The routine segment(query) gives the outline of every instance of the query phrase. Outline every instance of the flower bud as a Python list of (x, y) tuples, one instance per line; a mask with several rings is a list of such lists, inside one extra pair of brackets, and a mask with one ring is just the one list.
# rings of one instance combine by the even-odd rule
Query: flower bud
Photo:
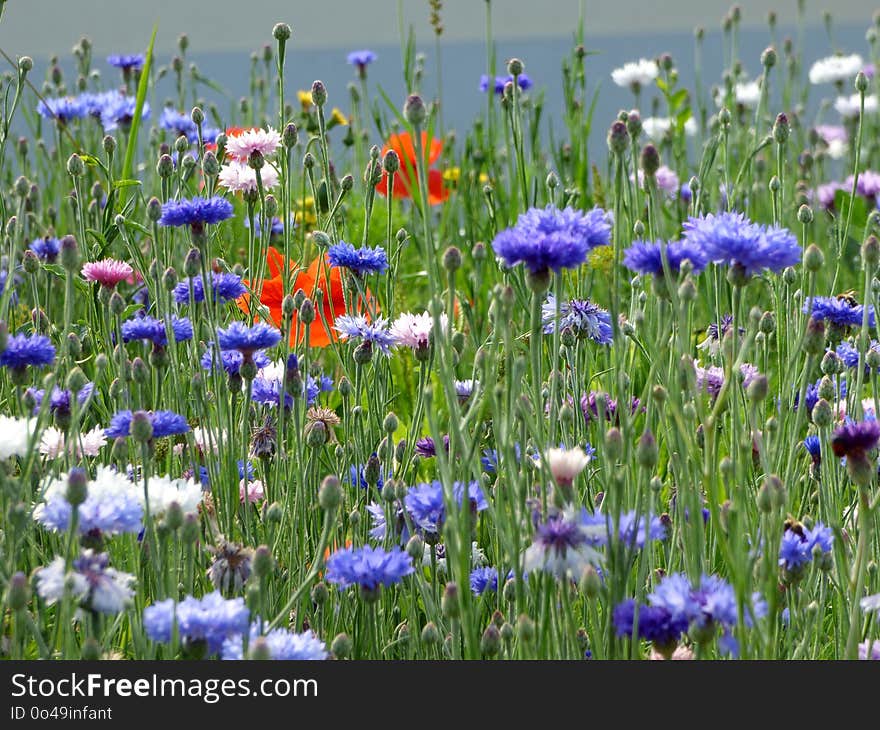
[(349, 656), (352, 650), (353, 643), (350, 637), (344, 633), (339, 633), (333, 640), (330, 647), (332, 655), (338, 659), (343, 659)]
[(406, 120), (415, 127), (420, 127), (425, 121), (427, 117), (427, 109), (421, 96), (414, 94), (410, 94), (407, 98), (403, 108), (403, 113)]
[(319, 504), (323, 510), (328, 511), (335, 510), (339, 505), (342, 499), (342, 491), (339, 479), (333, 475), (328, 475), (322, 482), (320, 487), (318, 497)]

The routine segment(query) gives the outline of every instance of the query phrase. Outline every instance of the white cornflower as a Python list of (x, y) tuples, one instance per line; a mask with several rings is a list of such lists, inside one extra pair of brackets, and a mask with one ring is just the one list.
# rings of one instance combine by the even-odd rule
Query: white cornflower
[[(642, 128), (647, 138), (656, 141), (661, 140), (669, 131), (672, 125), (672, 119), (665, 117), (648, 117), (642, 121)], [(694, 136), (698, 129), (696, 121), (692, 116), (684, 124), (684, 131), (687, 137)]]
[(623, 66), (612, 71), (612, 78), (615, 84), (621, 87), (627, 88), (638, 89), (648, 85), (657, 78), (659, 71), (656, 62), (642, 58), (635, 62), (628, 62)]
[(556, 483), (561, 486), (571, 486), (576, 478), (588, 465), (591, 459), (581, 448), (571, 449), (551, 448), (546, 453), (546, 459), (548, 467)]
[[(410, 347), (414, 350), (424, 350), (428, 346), (430, 334), (433, 328), (433, 316), (427, 312), (417, 314), (409, 313), (400, 314), (390, 327), (390, 331), (397, 345)], [(444, 312), (440, 317), (440, 323), (443, 333), (448, 329), (448, 317)]]
[(858, 53), (846, 56), (831, 56), (816, 61), (811, 67), (809, 73), (809, 80), (813, 85), (828, 83), (844, 82), (853, 79), (863, 66), (863, 59)]
[[(192, 479), (176, 479), (169, 476), (155, 477), (148, 478), (146, 491), (149, 495), (149, 507), (151, 516), (154, 520), (159, 518), (165, 514), (172, 503), (177, 503), (185, 514), (196, 513), (204, 497), (201, 485)], [(141, 502), (145, 505), (144, 492), (144, 484), (141, 480), (135, 483), (139, 491)]]
[[(857, 118), (860, 113), (861, 103), (860, 94), (856, 93), (848, 97), (842, 96), (837, 98), (834, 105), (836, 111), (843, 117), (848, 119)], [(865, 96), (864, 103), (864, 110), (866, 114), (876, 112), (878, 108), (878, 97), (874, 95)]]
[(109, 567), (109, 555), (85, 549), (79, 557), (73, 561), (70, 572), (65, 572), (65, 558), (57, 557), (48, 565), (38, 570), (36, 574), (37, 593), (49, 606), (64, 598), (65, 592), (79, 601), (81, 607), (104, 614), (117, 614), (124, 610), (130, 603), (134, 594), (132, 586), (135, 580), (134, 576)]
[(201, 427), (195, 427), (193, 430), (193, 437), (196, 447), (203, 453), (207, 454), (209, 453), (218, 454), (221, 446), (226, 442), (226, 431), (223, 429), (210, 431)]
[[(94, 428), (87, 432), (81, 433), (70, 447), (70, 453), (75, 453), (79, 459), (85, 456), (92, 457), (97, 456), (107, 441), (104, 428), (99, 426)], [(65, 454), (67, 444), (65, 434), (55, 427), (47, 427), (43, 433), (39, 448), (41, 454), (51, 459), (56, 459)]]
[(758, 104), (761, 94), (761, 87), (759, 81), (755, 80), (750, 82), (742, 83), (737, 83), (734, 88), (734, 94), (737, 104), (750, 108), (754, 107)]
[(32, 419), (18, 419), (6, 416), (0, 415), (0, 454), (0, 460), (7, 459), (13, 456), (23, 457), (28, 454), (32, 436), (36, 428), (36, 421)]
[[(237, 160), (232, 160), (221, 167), (218, 177), (218, 185), (234, 192), (253, 192), (258, 191), (256, 171), (245, 162)], [(263, 188), (268, 190), (278, 185), (278, 172), (270, 165), (264, 165), (260, 171), (260, 175)]]

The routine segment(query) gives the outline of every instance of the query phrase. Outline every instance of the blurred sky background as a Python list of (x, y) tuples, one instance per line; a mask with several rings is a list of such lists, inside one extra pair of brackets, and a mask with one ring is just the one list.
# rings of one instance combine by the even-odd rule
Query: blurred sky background
[[(371, 86), (380, 85), (392, 99), (402, 101), (407, 92), (401, 71), (398, 0), (8, 0), (0, 27), (0, 47), (10, 56), (30, 54), (37, 63), (31, 79), (45, 79), (48, 57), (57, 53), (65, 69), (73, 69), (70, 49), (83, 34), (91, 37), (96, 66), (111, 80), (119, 77), (103, 61), (107, 53), (144, 51), (154, 24), (158, 24), (157, 55), (160, 64), (169, 62), (181, 31), (190, 37), (189, 61), (228, 91), (225, 99), (204, 88), (205, 98), (228, 110), (248, 91), (250, 53), (273, 41), (270, 30), (277, 21), (286, 21), (294, 28), (287, 59), (288, 94), (320, 77), (330, 90), (330, 104), (348, 108), (347, 85), (355, 75), (344, 59), (349, 49), (373, 48), (380, 56), (369, 72)], [(629, 60), (672, 53), (683, 84), (693, 88), (694, 26), (707, 29), (702, 75), (706, 85), (718, 84), (724, 67), (720, 23), (732, 4), (727, 0), (492, 0), (493, 28), (500, 70), (512, 55), (524, 59), (527, 72), (545, 96), (547, 110), (558, 126), (562, 102), (561, 61), (570, 51), (582, 4), (585, 9), (586, 46), (597, 53), (586, 60), (590, 84), (602, 84), (594, 131), (601, 137), (617, 110), (633, 104), (629, 91), (613, 87), (609, 71)], [(448, 0), (443, 3), (443, 71), (444, 123), (464, 129), (485, 106), (478, 86), (480, 74), (486, 72), (485, 35), (485, 0)], [(832, 3), (806, 0), (805, 64), (839, 49), (871, 56), (864, 34), (878, 5), (870, 0), (836, 0)], [(760, 53), (772, 40), (766, 21), (769, 9), (778, 11), (777, 41), (795, 34), (798, 0), (742, 0), (741, 59), (752, 78), (760, 73)], [(436, 89), (433, 37), (427, 0), (402, 0), (403, 25), (415, 27), (419, 50), (427, 55), (424, 93), (432, 97)], [(173, 83), (166, 77), (155, 103), (173, 95)], [(833, 11), (834, 24), (831, 39), (823, 26), (824, 9)]]

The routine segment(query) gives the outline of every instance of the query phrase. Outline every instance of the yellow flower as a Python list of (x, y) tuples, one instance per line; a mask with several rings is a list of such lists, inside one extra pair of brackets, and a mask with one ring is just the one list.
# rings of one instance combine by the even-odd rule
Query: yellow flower
[(300, 90), (297, 92), (297, 96), (301, 104), (304, 111), (308, 111), (312, 105), (312, 96), (310, 90)]
[(348, 125), (350, 120), (346, 117), (340, 109), (334, 107), (331, 114), (331, 122), (335, 125)]
[(444, 180), (448, 182), (457, 182), (460, 178), (461, 171), (459, 167), (450, 167), (443, 171), (442, 175)]
[(487, 184), (490, 180), (490, 179), (487, 173), (483, 172), (481, 172), (478, 179), (481, 184)]
[(591, 251), (588, 258), (588, 265), (595, 270), (606, 274), (610, 273), (612, 265), (613, 255), (613, 248), (610, 246), (599, 246)]

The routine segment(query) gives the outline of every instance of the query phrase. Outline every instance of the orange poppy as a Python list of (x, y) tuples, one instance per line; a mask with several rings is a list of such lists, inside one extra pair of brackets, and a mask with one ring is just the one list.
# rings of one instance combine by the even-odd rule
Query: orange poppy
[[(382, 152), (383, 157), (390, 150), (394, 150), (400, 159), (400, 166), (394, 177), (392, 187), (392, 196), (396, 198), (412, 198), (412, 194), (418, 187), (418, 181), (416, 163), (416, 153), (411, 135), (407, 132), (391, 135)], [(427, 169), (428, 191), (428, 204), (435, 205), (444, 202), (450, 194), (444, 183), (443, 174), (440, 170)], [(442, 154), (443, 144), (441, 140), (432, 137), (429, 145), (426, 131), (421, 133), (422, 146), (427, 152), (427, 161), (429, 168)], [(377, 192), (383, 196), (387, 195), (388, 181), (384, 170), (382, 179), (377, 185)]]
[[(267, 262), (270, 276), (263, 280), (259, 297), (261, 303), (269, 310), (271, 319), (275, 326), (280, 328), (283, 322), (282, 303), (287, 293), (293, 294), (300, 288), (311, 298), (317, 288), (323, 292), (323, 310), (330, 332), (326, 330), (321, 316), (317, 313), (316, 319), (309, 325), (309, 345), (316, 347), (324, 347), (337, 340), (338, 334), (333, 328), (336, 317), (345, 313), (346, 309), (340, 270), (336, 268), (327, 269), (328, 264), (319, 257), (314, 260), (306, 271), (299, 271), (290, 289), (285, 291), (283, 254), (274, 247), (269, 247), (267, 254)], [(301, 329), (299, 339), (295, 341), (297, 314), (292, 316), (291, 345), (293, 346), (304, 340), (305, 332)], [(239, 307), (245, 313), (249, 312), (250, 294), (246, 293), (236, 301)], [(295, 261), (289, 260), (288, 271), (294, 271), (297, 267)], [(327, 291), (328, 277), (330, 292)], [(367, 297), (371, 296), (367, 290)]]

